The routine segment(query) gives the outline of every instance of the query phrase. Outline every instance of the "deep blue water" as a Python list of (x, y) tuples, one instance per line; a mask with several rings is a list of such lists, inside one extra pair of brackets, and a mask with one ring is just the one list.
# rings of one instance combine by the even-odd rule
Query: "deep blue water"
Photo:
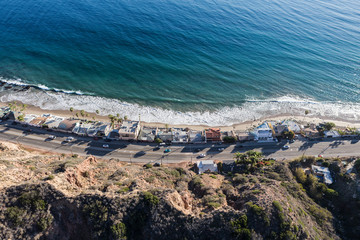
[[(40, 0), (36, 1), (14, 0), (0, 0), (0, 78), (7, 80), (15, 80), (34, 85), (46, 86), (51, 89), (64, 89), (117, 100), (121, 102), (184, 112), (213, 111), (227, 107), (242, 107), (251, 100), (278, 100), (285, 96), (289, 99), (309, 99), (318, 102), (329, 102), (360, 103), (360, 1), (356, 0), (223, 0), (219, 1), (193, 0), (106, 0), (102, 1), (86, 0)], [(45, 100), (32, 98), (32, 102)], [(1, 100), (10, 100), (8, 95)]]

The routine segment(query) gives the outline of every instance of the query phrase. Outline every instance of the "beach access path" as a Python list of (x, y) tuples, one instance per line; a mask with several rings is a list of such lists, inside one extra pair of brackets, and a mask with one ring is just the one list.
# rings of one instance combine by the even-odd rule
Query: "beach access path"
[[(12, 142), (36, 149), (51, 153), (68, 154), (76, 154), (80, 156), (87, 156), (91, 155), (105, 159), (117, 159), (124, 162), (137, 163), (162, 162), (163, 164), (185, 162), (195, 162), (198, 160), (233, 160), (234, 153), (252, 150), (261, 151), (266, 157), (278, 160), (292, 159), (304, 155), (312, 155), (317, 156), (321, 154), (325, 157), (343, 157), (360, 156), (360, 141), (355, 139), (349, 140), (327, 140), (318, 141), (298, 140), (290, 144), (285, 141), (278, 143), (260, 143), (252, 142), (232, 144), (188, 144), (164, 146), (157, 150), (157, 144), (153, 143), (142, 143), (122, 141), (105, 142), (103, 139), (97, 140), (87, 137), (81, 137), (68, 133), (64, 133), (55, 131), (49, 132), (47, 130), (34, 127), (25, 127), (19, 124), (13, 125), (9, 122), (2, 122), (0, 125), (0, 140)], [(63, 141), (69, 136), (73, 136), (74, 140), (67, 142)], [(48, 135), (54, 135), (57, 139), (50, 140)], [(283, 145), (289, 145), (290, 149), (283, 149)], [(199, 158), (199, 154), (205, 154), (205, 158)], [(164, 153), (165, 149), (170, 149), (170, 152)], [(107, 143), (108, 149), (102, 146)]]

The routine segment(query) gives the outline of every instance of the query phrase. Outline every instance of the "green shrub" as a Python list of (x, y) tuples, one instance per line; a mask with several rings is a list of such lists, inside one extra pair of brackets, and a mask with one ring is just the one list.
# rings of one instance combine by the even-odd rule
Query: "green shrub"
[(211, 178), (216, 179), (218, 178), (214, 175), (210, 175)]
[(46, 230), (51, 224), (53, 220), (53, 217), (50, 215), (46, 217), (42, 217), (38, 220), (37, 225), (40, 229), (42, 231)]
[(149, 169), (153, 167), (153, 165), (149, 163), (147, 164), (146, 164), (143, 166), (147, 169)]
[(72, 154), (71, 157), (74, 158), (78, 158), (79, 155), (77, 154)]
[(261, 218), (265, 223), (268, 227), (270, 225), (270, 221), (267, 215), (266, 214), (265, 210), (261, 207), (257, 205), (250, 201), (245, 204), (249, 207), (251, 213), (252, 213), (256, 216)]
[(49, 175), (47, 178), (47, 180), (53, 180), (55, 178), (54, 175)]
[(243, 184), (248, 182), (248, 178), (245, 176), (241, 174), (239, 174), (237, 173), (233, 179), (234, 184), (235, 183), (238, 183)]
[(18, 226), (22, 223), (22, 219), (25, 212), (24, 210), (19, 208), (15, 206), (16, 207), (10, 207), (6, 209), (6, 215), (14, 225)]
[(149, 192), (143, 192), (143, 197), (144, 199), (149, 205), (154, 206), (159, 204), (159, 200), (158, 197)]
[(225, 136), (223, 139), (224, 142), (227, 143), (235, 143), (236, 142), (236, 138), (231, 136)]
[(99, 200), (95, 200), (95, 201), (88, 203), (84, 205), (83, 212), (87, 214), (92, 222), (95, 228), (101, 228), (103, 224), (107, 221), (108, 215), (108, 208)]
[(115, 239), (123, 240), (127, 239), (126, 234), (126, 227), (124, 223), (120, 222), (120, 223), (115, 224), (110, 227), (111, 233)]
[(29, 191), (31, 192), (24, 193), (20, 196), (18, 200), (20, 204), (24, 207), (27, 207), (32, 209), (33, 210), (45, 210), (47, 205), (45, 201), (40, 197), (38, 192), (34, 191)]
[(329, 167), (330, 165), (330, 163), (328, 162), (323, 162), (322, 165), (324, 167)]
[(209, 202), (208, 201), (207, 206), (215, 209), (220, 207), (222, 205), (220, 203), (216, 202)]
[(118, 189), (118, 193), (125, 193), (129, 191), (130, 190), (129, 187), (125, 187), (123, 188), (119, 190)]
[(248, 227), (247, 221), (248, 222), (247, 216), (244, 214), (238, 218), (238, 219), (230, 221), (230, 224), (235, 236), (236, 236), (237, 239), (250, 240), (251, 238), (251, 233), (250, 229), (246, 228)]
[(284, 211), (283, 210), (283, 209), (279, 201), (273, 201), (273, 206), (280, 212)]
[(158, 144), (164, 142), (159, 138), (155, 138), (154, 142)]

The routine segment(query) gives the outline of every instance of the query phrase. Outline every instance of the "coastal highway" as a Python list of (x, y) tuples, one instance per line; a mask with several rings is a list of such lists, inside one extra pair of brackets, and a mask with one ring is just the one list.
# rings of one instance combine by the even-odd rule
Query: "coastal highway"
[[(8, 122), (4, 122), (0, 124), (0, 139), (49, 152), (71, 154), (77, 154), (81, 156), (86, 156), (91, 155), (105, 159), (117, 159), (121, 161), (135, 163), (161, 162), (163, 163), (194, 162), (200, 159), (209, 160), (232, 160), (235, 152), (244, 152), (250, 150), (260, 151), (267, 157), (279, 160), (292, 159), (304, 155), (317, 155), (321, 154), (325, 157), (341, 157), (360, 156), (360, 141), (355, 139), (349, 140), (329, 140), (317, 141), (299, 140), (289, 144), (285, 142), (277, 143), (257, 143), (253, 142), (229, 145), (227, 144), (197, 144), (175, 145), (167, 146), (156, 149), (157, 144), (151, 143), (131, 143), (124, 141), (118, 141), (106, 142), (102, 140), (93, 140), (92, 138), (75, 136), (70, 134), (53, 131), (49, 132), (43, 129), (28, 127), (24, 127), (21, 125), (12, 125)], [(75, 139), (69, 143), (63, 141), (70, 135)], [(55, 135), (57, 139), (51, 140), (47, 137), (50, 135)], [(201, 153), (207, 154), (205, 158), (198, 158)], [(282, 148), (285, 144), (290, 146), (289, 150)], [(172, 150), (168, 153), (163, 153), (166, 148)], [(104, 143), (110, 146), (108, 148), (103, 148)], [(225, 149), (219, 152), (219, 148)]]

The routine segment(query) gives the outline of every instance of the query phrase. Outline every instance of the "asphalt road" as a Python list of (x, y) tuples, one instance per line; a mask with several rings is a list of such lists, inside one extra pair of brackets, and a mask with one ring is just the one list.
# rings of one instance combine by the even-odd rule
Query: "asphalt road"
[[(232, 144), (233, 145), (224, 144), (220, 145), (216, 144), (187, 144), (166, 146), (156, 150), (156, 144), (152, 143), (131, 143), (124, 141), (117, 141), (107, 142), (86, 137), (79, 137), (75, 135), (53, 131), (52, 133), (42, 129), (31, 127), (24, 127), (21, 125), (12, 125), (8, 122), (4, 122), (0, 124), (0, 140), (4, 140), (51, 152), (70, 154), (77, 154), (81, 156), (92, 155), (106, 159), (114, 158), (120, 161), (137, 163), (160, 162), (166, 163), (187, 162), (194, 162), (200, 159), (199, 155), (203, 153), (207, 156), (201, 159), (208, 160), (212, 159), (217, 160), (232, 160), (235, 152), (244, 152), (250, 150), (261, 151), (265, 156), (279, 160), (292, 159), (299, 156), (306, 155), (313, 155), (317, 156), (320, 154), (326, 157), (360, 156), (360, 144), (359, 140), (330, 140), (316, 141), (298, 140), (290, 144), (285, 142), (277, 143), (257, 143), (253, 142)], [(74, 137), (74, 140), (68, 143), (64, 141), (69, 136)], [(57, 139), (51, 140), (47, 137), (50, 135), (55, 135)], [(286, 150), (282, 148), (285, 144), (291, 147)], [(166, 148), (172, 150), (168, 153), (163, 153)], [(104, 143), (110, 146), (108, 148), (103, 148)], [(219, 148), (225, 148), (222, 152)]]

